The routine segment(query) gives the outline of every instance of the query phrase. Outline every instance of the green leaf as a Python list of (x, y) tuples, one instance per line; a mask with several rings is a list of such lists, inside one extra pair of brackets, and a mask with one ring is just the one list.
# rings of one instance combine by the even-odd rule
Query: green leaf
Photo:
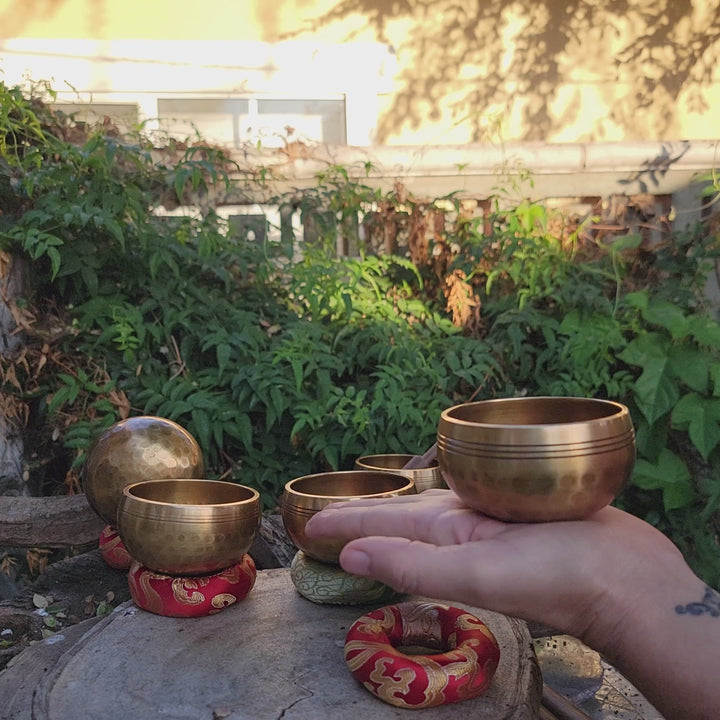
[(43, 609), (47, 608), (49, 604), (48, 599), (44, 596), (38, 593), (34, 593), (32, 598), (34, 606), (39, 609)]
[(720, 324), (711, 318), (706, 316), (692, 316), (689, 320), (690, 332), (697, 341), (699, 343), (713, 348), (720, 349)]
[(637, 291), (635, 292), (627, 293), (624, 297), (624, 302), (630, 307), (637, 308), (642, 310), (648, 307), (649, 299), (647, 292), (641, 291)]
[(73, 386), (64, 386), (59, 389), (51, 398), (48, 402), (48, 414), (51, 415), (55, 413), (69, 398), (73, 390)]
[(333, 470), (337, 470), (339, 466), (338, 457), (338, 452), (336, 447), (331, 445), (325, 446), (323, 451), (326, 458), (329, 464)]
[(636, 423), (636, 441), (638, 454), (650, 460), (657, 459), (667, 443), (667, 423), (659, 423), (649, 424), (645, 418), (641, 416)]
[(609, 248), (612, 254), (628, 250), (637, 249), (642, 243), (643, 237), (638, 233), (633, 234), (628, 234), (624, 236), (618, 237), (612, 241)]
[(707, 392), (709, 379), (709, 358), (707, 353), (696, 347), (683, 344), (670, 347), (669, 356), (672, 369), (679, 379), (692, 390), (702, 393)]
[(674, 339), (682, 339), (691, 333), (689, 322), (682, 310), (675, 304), (668, 302), (663, 302), (653, 301), (642, 313), (645, 320), (650, 323), (665, 328), (670, 332)]
[(119, 224), (111, 217), (104, 217), (104, 225), (113, 236), (120, 246), (124, 252), (125, 246), (125, 240), (123, 232)]
[(683, 480), (666, 486), (663, 490), (663, 501), (665, 512), (689, 506), (695, 500), (696, 494), (694, 489), (688, 480)]
[(228, 363), (232, 355), (232, 349), (230, 345), (225, 343), (223, 343), (216, 346), (216, 355), (219, 373), (222, 374)]
[(191, 413), (196, 438), (201, 447), (206, 451), (209, 449), (210, 445), (211, 430), (208, 415), (203, 409), (193, 409)]
[(297, 392), (300, 393), (302, 388), (303, 374), (303, 367), (302, 363), (298, 360), (293, 358), (291, 361), (291, 365), (295, 382)]
[(670, 450), (665, 449), (661, 452), (657, 463), (653, 464), (641, 459), (636, 462), (632, 478), (632, 482), (638, 487), (651, 490), (662, 489), (664, 506), (666, 511), (687, 506), (695, 499), (695, 492), (690, 481), (690, 474), (686, 465), (681, 459)]
[(676, 429), (687, 430), (691, 440), (706, 461), (710, 454), (720, 441), (720, 400), (704, 398), (697, 394), (691, 393), (681, 398), (675, 406), (671, 416), (672, 424)]
[(252, 444), (253, 434), (251, 421), (247, 414), (239, 414), (236, 418), (234, 423), (227, 423), (224, 427), (227, 434), (243, 443), (249, 453), (252, 449)]
[(290, 432), (290, 436), (291, 440), (297, 436), (300, 432), (307, 424), (307, 418), (304, 416), (297, 419), (293, 425)]
[(714, 397), (720, 397), (720, 363), (716, 362), (711, 365), (709, 370), (713, 389), (712, 393)]
[(61, 256), (58, 250), (54, 247), (48, 247), (46, 253), (49, 258), (50, 258), (52, 271), (52, 279), (56, 278), (60, 269), (61, 263)]
[(628, 345), (619, 357), (630, 364), (645, 368), (635, 384), (635, 396), (636, 404), (651, 425), (671, 410), (680, 396), (676, 377), (673, 371), (669, 356), (670, 345), (668, 339), (656, 333), (647, 333), (638, 337)]

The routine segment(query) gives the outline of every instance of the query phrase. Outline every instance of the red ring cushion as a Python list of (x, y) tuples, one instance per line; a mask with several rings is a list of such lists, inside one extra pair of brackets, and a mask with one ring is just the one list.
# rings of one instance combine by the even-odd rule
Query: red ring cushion
[(99, 547), (103, 560), (111, 567), (122, 570), (126, 570), (130, 567), (132, 560), (125, 547), (116, 529), (108, 524), (102, 531), (99, 538)]
[(228, 606), (244, 599), (254, 586), (257, 573), (254, 560), (246, 553), (240, 562), (214, 574), (203, 576), (171, 576), (155, 572), (135, 561), (130, 568), (128, 578), (131, 597), (137, 606), (155, 614), (172, 617), (195, 617), (214, 614)]
[[(494, 635), (481, 620), (463, 609), (429, 602), (406, 602), (380, 608), (358, 619), (347, 633), (345, 644), (345, 661), (352, 674), (369, 691), (387, 703), (402, 708), (424, 708), (457, 702), (478, 696), (488, 688), (498, 666), (500, 651)], [(439, 649), (437, 654), (406, 654), (395, 648), (412, 645)]]

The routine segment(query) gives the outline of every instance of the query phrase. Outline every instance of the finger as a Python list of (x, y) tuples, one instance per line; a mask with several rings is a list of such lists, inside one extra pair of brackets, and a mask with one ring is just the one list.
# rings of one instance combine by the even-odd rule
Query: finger
[(340, 563), (343, 569), (352, 574), (375, 578), (402, 593), (431, 596), (440, 599), (464, 599), (477, 594), (469, 572), (458, 572), (458, 566), (467, 553), (462, 546), (440, 547), (399, 537), (368, 537), (349, 542), (340, 553)]
[(345, 546), (340, 555), (340, 565), (349, 573), (374, 578), (400, 592), (453, 602), (458, 602), (551, 625), (561, 631), (570, 631), (577, 622), (578, 598), (565, 587), (550, 580), (500, 540), (493, 540), (440, 547), (401, 538), (368, 537), (352, 541)]
[(481, 537), (491, 536), (503, 528), (503, 524), (485, 517), (463, 506), (455, 496), (444, 496), (402, 503), (397, 502), (347, 503), (342, 507), (329, 508), (311, 518), (306, 525), (306, 532), (309, 537), (334, 537), (345, 540), (369, 536), (395, 536), (425, 542), (440, 546), (457, 544)]

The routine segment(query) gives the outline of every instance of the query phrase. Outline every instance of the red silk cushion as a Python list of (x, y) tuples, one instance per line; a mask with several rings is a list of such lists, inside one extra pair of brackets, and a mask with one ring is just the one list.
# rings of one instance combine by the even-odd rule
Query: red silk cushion
[[(406, 602), (380, 608), (358, 619), (347, 633), (345, 645), (345, 661), (352, 674), (369, 691), (384, 701), (397, 707), (414, 708), (434, 707), (476, 697), (488, 687), (498, 666), (500, 651), (495, 637), (482, 621), (464, 609), (428, 602)], [(413, 646), (438, 648), (438, 654), (404, 654), (395, 646)]]
[(117, 569), (126, 570), (130, 567), (132, 560), (126, 549), (115, 528), (111, 525), (107, 525), (100, 534), (99, 541), (99, 548), (103, 559), (109, 566)]
[(214, 574), (203, 576), (174, 577), (155, 572), (134, 561), (130, 568), (128, 578), (131, 597), (137, 606), (155, 614), (172, 617), (195, 617), (214, 614), (246, 597), (254, 585), (257, 573), (254, 562), (249, 555), (245, 554), (241, 561), (232, 566)]

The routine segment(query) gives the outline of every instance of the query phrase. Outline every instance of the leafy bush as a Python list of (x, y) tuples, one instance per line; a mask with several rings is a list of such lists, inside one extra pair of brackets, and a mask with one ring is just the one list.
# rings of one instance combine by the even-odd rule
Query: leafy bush
[[(28, 339), (21, 356), (3, 364), (3, 393), (20, 405), (40, 448), (56, 437), (65, 449), (63, 471), (44, 491), (61, 492), (79, 488), (78, 472), (90, 439), (126, 414), (157, 414), (180, 422), (200, 441), (210, 475), (258, 487), (268, 508), (274, 505), (287, 479), (326, 468), (348, 468), (360, 453), (423, 452), (433, 441), (440, 410), (468, 399), (476, 389), (480, 398), (532, 394), (610, 397), (628, 404), (637, 428), (638, 460), (633, 481), (618, 502), (671, 535), (708, 583), (720, 585), (720, 558), (717, 551), (720, 492), (720, 327), (705, 304), (702, 286), (718, 251), (718, 235), (708, 223), (653, 239), (622, 225), (614, 233), (588, 216), (582, 222), (521, 199), (512, 203), (501, 187), (489, 217), (476, 217), (457, 197), (413, 198), (400, 186), (385, 194), (362, 182), (362, 172), (330, 167), (308, 193), (275, 198), (276, 205), (295, 207), (315, 229), (316, 241), (301, 248), (234, 237), (212, 207), (213, 194), (238, 182), (239, 170), (223, 152), (204, 143), (152, 145), (142, 132), (123, 137), (107, 127), (87, 129), (54, 114), (38, 100), (0, 84), (0, 240), (3, 248), (33, 262), (33, 292), (14, 309)], [(193, 200), (202, 210), (193, 216), (169, 217), (156, 211)], [(358, 257), (335, 257), (336, 234), (361, 251)], [(263, 182), (267, 169), (259, 168), (242, 183)], [(360, 240), (359, 217), (376, 218)]]

